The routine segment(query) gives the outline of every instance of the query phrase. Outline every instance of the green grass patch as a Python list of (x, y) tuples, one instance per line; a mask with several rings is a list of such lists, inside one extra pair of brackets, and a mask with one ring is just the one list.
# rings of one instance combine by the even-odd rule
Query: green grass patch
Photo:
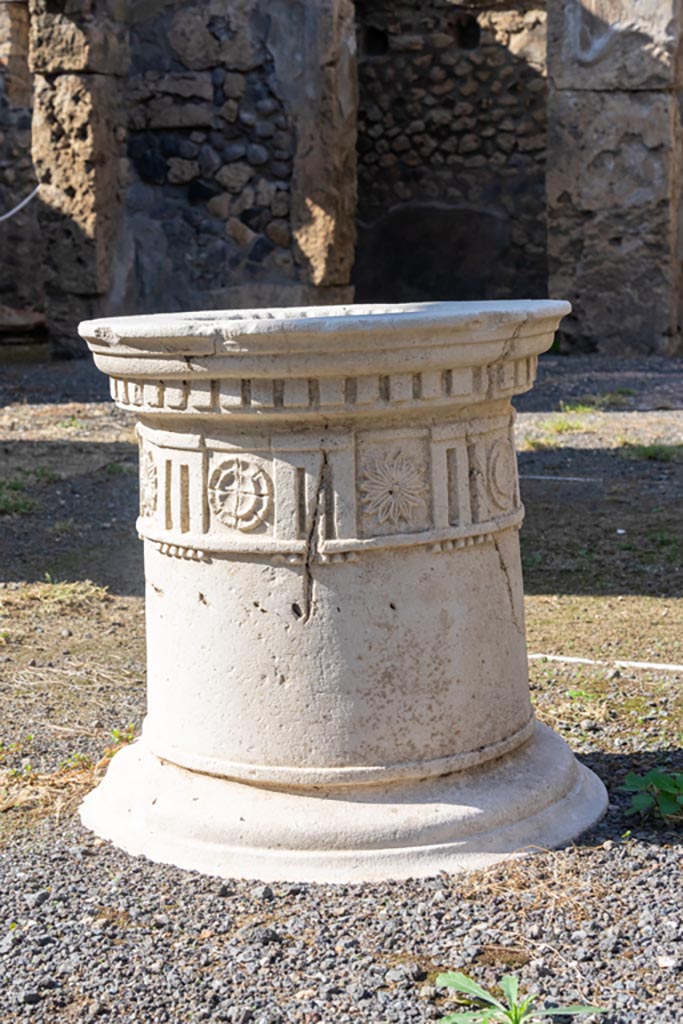
[(586, 432), (586, 423), (581, 420), (559, 415), (544, 421), (540, 425), (541, 429), (551, 434), (557, 434), (561, 435), (565, 434)]
[(29, 498), (23, 493), (24, 489), (24, 484), (18, 480), (10, 480), (6, 481), (0, 481), (0, 515), (18, 515), (30, 513), (35, 508), (36, 502)]
[(640, 444), (623, 439), (620, 453), (624, 457), (632, 460), (645, 461), (652, 461), (665, 463), (677, 461), (683, 461), (683, 445), (675, 445), (662, 443)]
[(607, 409), (621, 409), (628, 405), (627, 399), (636, 393), (630, 388), (619, 388), (614, 391), (600, 394), (584, 394), (573, 400), (560, 402), (559, 407), (562, 412), (571, 413), (590, 413)]

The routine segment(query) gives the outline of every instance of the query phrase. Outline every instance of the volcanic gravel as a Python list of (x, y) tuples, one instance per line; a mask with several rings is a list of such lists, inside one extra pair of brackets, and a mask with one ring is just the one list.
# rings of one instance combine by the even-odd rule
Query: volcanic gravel
[[(97, 1021), (184, 1024), (197, 1021), (224, 1021), (240, 1024), (419, 1022), (437, 1020), (457, 1005), (433, 984), (440, 969), (463, 969), (490, 987), (505, 973), (518, 973), (523, 988), (541, 993), (541, 1006), (587, 1001), (607, 1007), (604, 1024), (680, 1024), (683, 968), (682, 830), (651, 825), (624, 816), (629, 798), (618, 791), (626, 772), (658, 765), (682, 771), (680, 750), (611, 755), (577, 741), (584, 761), (598, 772), (610, 790), (611, 809), (595, 830), (567, 849), (518, 860), (472, 875), (345, 887), (212, 879), (129, 856), (85, 832), (76, 818), (48, 820), (15, 834), (0, 854), (0, 1023), (31, 1020), (54, 1024)], [(613, 388), (624, 380), (609, 361), (555, 359), (542, 361), (541, 381), (526, 409), (556, 409), (559, 396)], [(680, 408), (680, 371), (654, 361), (630, 364), (634, 377), (663, 395), (669, 408)], [(68, 373), (52, 369), (35, 377), (34, 400), (48, 402), (57, 371), (67, 387)], [(82, 363), (63, 397), (84, 400), (93, 379)], [(26, 386), (24, 370), (12, 377), (9, 398)], [(623, 727), (619, 720), (603, 727), (617, 734)], [(638, 738), (629, 736), (629, 746), (637, 752)]]
[(129, 857), (87, 834), (74, 820), (66, 827), (46, 826), (1, 852), (0, 976), (4, 990), (0, 1020), (168, 1022), (217, 1021), (263, 1024), (282, 1022), (417, 1022), (434, 1020), (456, 1007), (433, 984), (436, 970), (461, 967), (490, 985), (509, 969), (520, 975), (524, 987), (541, 992), (546, 1006), (597, 1000), (611, 1011), (600, 1019), (611, 1024), (680, 1024), (680, 986), (683, 963), (680, 836), (657, 830), (624, 840), (622, 810), (618, 805), (582, 846), (530, 858), (467, 877), (448, 876), (397, 883), (332, 886), (223, 881)]

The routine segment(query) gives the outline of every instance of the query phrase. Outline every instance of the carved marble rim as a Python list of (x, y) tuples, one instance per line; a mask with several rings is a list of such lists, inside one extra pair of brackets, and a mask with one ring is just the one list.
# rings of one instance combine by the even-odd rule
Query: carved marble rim
[[(82, 322), (78, 331), (95, 353), (134, 357), (143, 355), (170, 360), (180, 355), (238, 358), (243, 354), (253, 359), (264, 355), (288, 357), (297, 352), (308, 355), (337, 356), (357, 351), (369, 358), (378, 353), (394, 353), (404, 348), (431, 348), (436, 343), (468, 347), (484, 341), (504, 341), (513, 337), (546, 336), (572, 308), (568, 302), (552, 300), (514, 300), (479, 302), (438, 302), (396, 305), (349, 305), (262, 310), (201, 311), (111, 318)], [(178, 373), (188, 369), (180, 365)]]

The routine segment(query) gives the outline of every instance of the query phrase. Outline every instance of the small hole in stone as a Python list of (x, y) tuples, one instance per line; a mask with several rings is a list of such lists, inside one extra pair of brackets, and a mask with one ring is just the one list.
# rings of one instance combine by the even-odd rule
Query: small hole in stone
[(396, 605), (392, 602), (390, 602), (389, 606), (392, 610), (396, 610)]
[(481, 38), (481, 29), (477, 20), (473, 15), (466, 14), (459, 17), (456, 23), (456, 40), (457, 44), (461, 49), (470, 50), (476, 49), (479, 46)]
[(364, 33), (363, 46), (363, 51), (368, 56), (380, 56), (385, 55), (388, 51), (388, 34), (386, 30), (373, 26), (367, 26)]
[(303, 613), (298, 603), (294, 603), (292, 606), (292, 611), (296, 618), (298, 619), (302, 617)]

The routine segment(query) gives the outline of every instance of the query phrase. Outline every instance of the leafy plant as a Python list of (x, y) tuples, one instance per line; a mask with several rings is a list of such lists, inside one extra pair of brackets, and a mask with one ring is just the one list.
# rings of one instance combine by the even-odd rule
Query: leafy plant
[(630, 815), (638, 813), (644, 816), (649, 814), (669, 820), (683, 821), (683, 773), (670, 774), (656, 767), (642, 776), (632, 772), (628, 774), (621, 789), (634, 794), (631, 805), (625, 814)]
[(73, 753), (66, 759), (60, 763), (59, 767), (60, 771), (88, 769), (92, 767), (93, 763), (91, 758), (87, 755), (77, 751)]
[(135, 738), (135, 729), (133, 724), (129, 723), (123, 730), (116, 728), (113, 729), (111, 735), (115, 743), (120, 745), (132, 743)]
[(34, 508), (36, 503), (31, 499), (26, 497), (21, 493), (25, 490), (22, 482), (17, 480), (11, 480), (9, 481), (0, 481), (0, 515), (25, 514), (31, 512)]
[(467, 997), (467, 1009), (449, 1014), (441, 1019), (440, 1024), (532, 1024), (547, 1017), (573, 1016), (583, 1014), (607, 1012), (604, 1008), (589, 1006), (577, 1005), (547, 1009), (534, 1008), (540, 997), (535, 994), (519, 997), (519, 982), (516, 976), (507, 975), (500, 979), (500, 987), (507, 1002), (503, 1003), (467, 976), (458, 972), (449, 972), (437, 976), (436, 986), (449, 988)]

